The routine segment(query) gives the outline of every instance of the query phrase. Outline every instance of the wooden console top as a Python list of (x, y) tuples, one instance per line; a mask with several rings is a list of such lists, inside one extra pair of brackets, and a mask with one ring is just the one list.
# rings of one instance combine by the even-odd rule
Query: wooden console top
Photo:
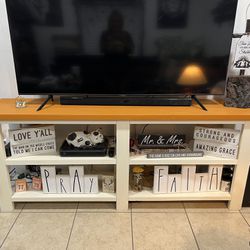
[(0, 99), (0, 121), (85, 121), (83, 120), (92, 121), (120, 121), (124, 120), (137, 121), (203, 121), (250, 121), (250, 109), (244, 109), (224, 107), (222, 102), (211, 100), (201, 100), (208, 110), (207, 112), (202, 110), (197, 104), (194, 104), (190, 107), (151, 107), (129, 106), (64, 106), (57, 103), (53, 104), (47, 104), (42, 111), (36, 112), (36, 110), (43, 100), (39, 99), (29, 100), (26, 108), (18, 109), (15, 106), (15, 99)]

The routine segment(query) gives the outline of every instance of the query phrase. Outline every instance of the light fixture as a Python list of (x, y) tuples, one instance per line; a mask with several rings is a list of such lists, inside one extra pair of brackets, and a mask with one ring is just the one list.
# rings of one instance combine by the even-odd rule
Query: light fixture
[(206, 76), (205, 75), (202, 69), (199, 65), (191, 64), (192, 65), (187, 65), (183, 70), (179, 78), (178, 79), (177, 83), (180, 85), (190, 87), (194, 86), (193, 87), (206, 84), (207, 82)]

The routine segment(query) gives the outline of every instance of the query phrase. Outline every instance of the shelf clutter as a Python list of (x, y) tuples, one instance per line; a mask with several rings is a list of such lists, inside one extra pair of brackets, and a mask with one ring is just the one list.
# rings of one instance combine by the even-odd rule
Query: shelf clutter
[(233, 165), (172, 165), (167, 166), (159, 165), (154, 167), (150, 166), (131, 166), (131, 174), (130, 183), (131, 189), (135, 192), (140, 192), (144, 190), (151, 190), (153, 194), (157, 195), (160, 194), (191, 193), (208, 192), (230, 192), (234, 169)]

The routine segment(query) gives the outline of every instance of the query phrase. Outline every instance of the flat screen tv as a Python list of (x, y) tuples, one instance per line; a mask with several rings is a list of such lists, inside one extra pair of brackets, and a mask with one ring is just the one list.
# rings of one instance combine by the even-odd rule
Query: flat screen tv
[(156, 95), (183, 94), (189, 93), (196, 94), (223, 94), (225, 86), (237, 0), (35, 0), (6, 0), (18, 88), (20, 94), (81, 95)]

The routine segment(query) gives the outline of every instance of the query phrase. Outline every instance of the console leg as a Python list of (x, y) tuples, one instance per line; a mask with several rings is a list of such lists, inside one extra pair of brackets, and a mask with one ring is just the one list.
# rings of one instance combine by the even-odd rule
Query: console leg
[(193, 95), (191, 96), (194, 101), (205, 111), (208, 111), (206, 108), (199, 100), (195, 95)]
[(50, 99), (53, 103), (53, 95), (49, 95), (45, 101), (40, 105), (36, 111), (40, 111), (48, 102)]

